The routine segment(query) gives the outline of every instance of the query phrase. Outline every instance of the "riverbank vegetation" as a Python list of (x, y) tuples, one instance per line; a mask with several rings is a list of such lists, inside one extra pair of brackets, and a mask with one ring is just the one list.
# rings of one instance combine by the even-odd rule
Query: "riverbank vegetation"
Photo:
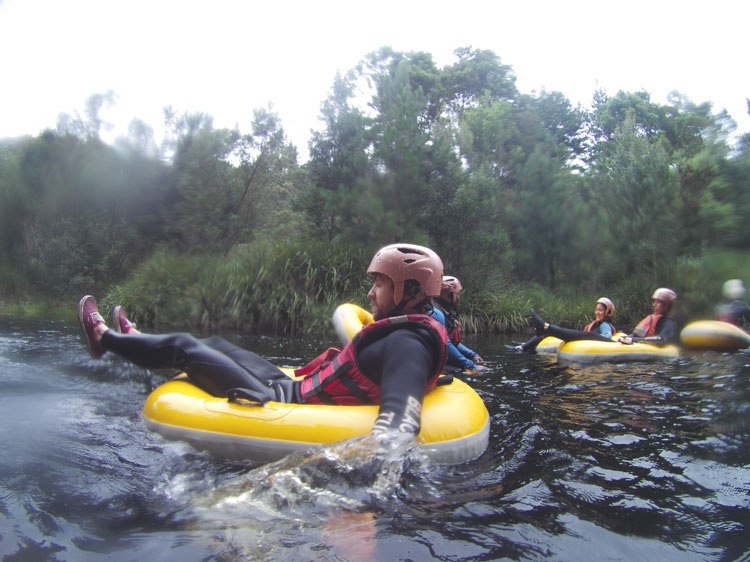
[(99, 110), (113, 99), (110, 93), (91, 96), (85, 116), (61, 116), (57, 127), (38, 136), (0, 140), (0, 299), (5, 310), (53, 314), (60, 302), (73, 307), (80, 294), (94, 293), (105, 307), (121, 302), (145, 328), (191, 327), (294, 334), (330, 332), (330, 316), (337, 303), (351, 301), (367, 307), (365, 269), (374, 250), (397, 239), (431, 246), (443, 257), (447, 272), (462, 279), (464, 326), (470, 331), (497, 333), (524, 329), (532, 306), (558, 324), (579, 327), (591, 318), (594, 299), (605, 294), (617, 303), (616, 326), (629, 327), (649, 311), (649, 298), (656, 286), (672, 286), (680, 296), (679, 315), (684, 319), (710, 316), (725, 278), (750, 279), (750, 135), (734, 141), (731, 116), (675, 92), (664, 105), (653, 102), (647, 92), (592, 93), (592, 108), (573, 107), (561, 92), (519, 93), (512, 70), (493, 52), (459, 48), (454, 63), (438, 69), (429, 53), (382, 50), (367, 55), (354, 70), (337, 77), (321, 110), (321, 128), (311, 134), (309, 161), (301, 164), (272, 108), (255, 109), (252, 132), (214, 128), (210, 115), (165, 113), (166, 138), (157, 146), (152, 129), (136, 119), (128, 137), (109, 145), (101, 141)]

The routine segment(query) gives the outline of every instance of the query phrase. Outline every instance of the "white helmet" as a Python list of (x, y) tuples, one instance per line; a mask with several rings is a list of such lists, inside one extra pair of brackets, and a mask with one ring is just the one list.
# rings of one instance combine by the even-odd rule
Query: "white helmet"
[(615, 306), (613, 302), (609, 298), (605, 297), (600, 297), (596, 302), (596, 304), (602, 303), (605, 307), (605, 317), (613, 317), (615, 310)]
[(736, 300), (744, 298), (746, 291), (743, 281), (739, 279), (731, 279), (726, 281), (723, 285), (722, 293), (726, 300)]
[(671, 310), (676, 303), (677, 299), (677, 293), (671, 289), (667, 288), (659, 288), (653, 293), (652, 300), (659, 300), (664, 302), (668, 305), (668, 310)]

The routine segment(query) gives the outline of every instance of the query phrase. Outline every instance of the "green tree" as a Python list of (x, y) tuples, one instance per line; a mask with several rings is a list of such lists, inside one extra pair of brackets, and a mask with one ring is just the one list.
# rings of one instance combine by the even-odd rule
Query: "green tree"
[(321, 119), (325, 125), (325, 130), (314, 132), (309, 145), (310, 159), (306, 166), (312, 183), (297, 197), (297, 205), (309, 218), (310, 230), (316, 235), (328, 241), (344, 233), (348, 235), (357, 230), (359, 222), (354, 218), (359, 194), (366, 191), (368, 184), (374, 181), (374, 167), (369, 159), (370, 136), (369, 127), (370, 121), (361, 111), (350, 104), (354, 87), (354, 73), (345, 77), (337, 74), (331, 93), (322, 106)]
[(696, 104), (676, 92), (670, 95), (668, 117), (665, 123), (665, 132), (672, 150), (672, 159), (676, 164), (679, 175), (681, 207), (680, 222), (682, 253), (698, 253), (709, 244), (708, 236), (713, 232), (713, 237), (721, 236), (719, 223), (724, 222), (723, 229), (731, 228), (731, 222), (725, 222), (728, 210), (721, 205), (721, 164), (729, 155), (728, 136), (736, 127), (727, 114), (713, 115), (711, 103)]
[(236, 174), (240, 189), (233, 193), (229, 215), (225, 219), (221, 238), (225, 251), (238, 244), (255, 240), (264, 232), (277, 235), (296, 226), (291, 224), (287, 229), (284, 223), (293, 219), (289, 212), (292, 201), (300, 191), (305, 178), (298, 165), (296, 148), (287, 142), (284, 130), (277, 114), (269, 109), (255, 109), (251, 135), (244, 135), (240, 140), (235, 151), (235, 157), (239, 159)]
[(533, 280), (554, 288), (557, 284), (563, 264), (571, 262), (572, 254), (577, 247), (576, 240), (580, 230), (576, 228), (582, 218), (579, 212), (580, 206), (575, 182), (559, 160), (552, 157), (553, 151), (540, 143), (520, 167), (517, 175), (518, 183), (516, 210), (517, 216), (514, 227), (517, 238), (516, 260), (519, 274), (525, 279)]
[(574, 110), (563, 96), (543, 93), (541, 97), (521, 96), (512, 101), (495, 100), (487, 96), (476, 106), (465, 110), (462, 115), (458, 137), (460, 152), (473, 181), (487, 184), (490, 196), (484, 195), (484, 206), (490, 205), (493, 211), (476, 213), (486, 231), (494, 232), (499, 245), (496, 250), (507, 254), (504, 262), (513, 261), (521, 278), (554, 285), (562, 267), (562, 249), (570, 247), (562, 244), (575, 224), (571, 210), (579, 208), (580, 202), (572, 185), (577, 185), (570, 174), (574, 156), (582, 151), (581, 132), (582, 116), (579, 110)]
[(236, 130), (214, 129), (212, 119), (204, 114), (186, 114), (178, 117), (173, 116), (168, 119), (174, 148), (173, 164), (174, 174), (166, 202), (170, 209), (167, 215), (165, 228), (171, 245), (181, 251), (207, 251), (221, 249), (221, 238), (226, 218), (233, 212), (233, 195), (239, 188), (233, 166), (230, 160), (238, 144), (240, 135)]
[(729, 151), (727, 136), (733, 130), (734, 124), (725, 113), (713, 116), (711, 103), (696, 104), (677, 92), (671, 94), (666, 105), (654, 104), (647, 92), (627, 93), (621, 91), (611, 99), (599, 91), (594, 97), (594, 112), (591, 118), (589, 131), (594, 141), (588, 163), (601, 171), (611, 167), (615, 162), (613, 152), (618, 145), (612, 141), (618, 130), (628, 122), (627, 128), (634, 128), (640, 137), (652, 144), (660, 144), (670, 165), (676, 170), (679, 180), (679, 229), (673, 234), (679, 238), (679, 245), (683, 253), (699, 253), (709, 242), (704, 235), (709, 235), (719, 215), (728, 220), (726, 208), (720, 204), (720, 193), (712, 193), (709, 186), (713, 185), (715, 190), (721, 191), (719, 177), (721, 165)]
[(656, 282), (660, 274), (673, 264), (673, 259), (679, 246), (678, 233), (678, 219), (681, 208), (679, 196), (679, 180), (671, 170), (671, 163), (662, 143), (650, 141), (649, 134), (637, 125), (634, 118), (629, 117), (615, 132), (610, 141), (608, 165), (599, 168), (593, 180), (594, 190), (594, 203), (604, 210), (607, 220), (601, 232), (611, 236), (611, 250), (602, 262), (611, 282), (634, 271), (652, 271)]
[(22, 225), (27, 216), (31, 213), (33, 197), (22, 181), (21, 161), (25, 147), (30, 139), (0, 141), (0, 262), (7, 267), (20, 250), (22, 243)]
[(564, 162), (568, 162), (573, 159), (581, 158), (585, 152), (585, 133), (584, 129), (585, 117), (584, 111), (579, 107), (574, 108), (568, 99), (560, 92), (548, 92), (544, 90), (537, 96), (528, 99), (540, 117), (542, 128), (550, 135), (554, 142), (547, 147), (552, 151), (551, 156)]
[[(133, 217), (149, 217), (147, 190), (151, 197), (158, 193), (158, 185), (152, 184), (153, 174), (131, 174), (130, 162), (96, 138), (81, 139), (75, 136), (48, 131), (25, 146), (20, 165), (20, 185), (34, 201), (34, 205), (24, 217), (21, 229), (26, 257), (24, 264), (36, 286), (49, 293), (64, 293), (68, 291), (93, 290), (110, 282), (131, 265), (140, 261), (148, 244), (144, 244)], [(132, 180), (141, 177), (148, 183), (138, 185)]]
[(480, 100), (487, 98), (497, 101), (502, 100), (513, 100), (519, 95), (515, 83), (516, 79), (510, 66), (502, 64), (501, 59), (494, 52), (487, 50), (477, 50), (470, 47), (462, 47), (454, 51), (458, 59), (457, 62), (443, 69), (441, 82), (443, 90), (443, 96), (450, 111), (459, 118), (467, 108), (479, 106)]
[[(373, 187), (382, 207), (376, 208), (371, 200), (368, 207), (378, 209), (368, 217), (368, 223), (387, 240), (395, 238), (415, 239), (425, 230), (429, 219), (424, 212), (429, 193), (429, 178), (434, 169), (428, 108), (429, 101), (420, 84), (411, 81), (412, 65), (407, 61), (402, 61), (393, 70), (392, 74), (376, 76), (376, 93), (373, 98), (373, 106), (378, 109), (373, 125), (373, 156), (376, 166), (383, 170)], [(420, 74), (424, 73), (420, 67)]]
[(65, 113), (61, 114), (58, 119), (57, 128), (58, 134), (76, 136), (82, 140), (96, 140), (100, 139), (100, 133), (102, 128), (108, 129), (113, 126), (109, 123), (105, 122), (99, 115), (103, 106), (110, 107), (114, 105), (116, 97), (114, 91), (110, 90), (103, 94), (99, 93), (93, 94), (86, 99), (84, 113), (85, 117), (81, 117), (76, 111), (73, 115)]
[(747, 249), (750, 239), (750, 134), (746, 134), (739, 142), (736, 154), (722, 159), (718, 162), (718, 175), (711, 180), (706, 190), (701, 206), (701, 219), (704, 244), (710, 248), (727, 247)]

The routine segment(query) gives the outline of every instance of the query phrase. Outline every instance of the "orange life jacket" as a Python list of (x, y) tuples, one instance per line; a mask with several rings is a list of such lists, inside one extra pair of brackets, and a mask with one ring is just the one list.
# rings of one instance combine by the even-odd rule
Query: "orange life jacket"
[(301, 383), (301, 396), (306, 403), (350, 405), (379, 404), (380, 387), (359, 369), (358, 362), (359, 353), (364, 344), (384, 337), (398, 329), (406, 329), (417, 326), (426, 326), (440, 342), (440, 358), (434, 370), (428, 378), (427, 393), (434, 388), (446, 358), (447, 333), (443, 325), (432, 317), (420, 314), (388, 318), (365, 325), (343, 349), (330, 348), (316, 358), (304, 367), (295, 370), (295, 376), (305, 376)]
[(656, 330), (658, 323), (663, 317), (663, 315), (651, 314), (643, 319), (636, 327), (633, 333), (639, 337), (651, 337), (657, 335)]
[(609, 324), (612, 330), (613, 335), (616, 331), (614, 325), (610, 322), (605, 320), (601, 321), (594, 320), (585, 327), (584, 331), (588, 332), (592, 332), (602, 324), (604, 323)]

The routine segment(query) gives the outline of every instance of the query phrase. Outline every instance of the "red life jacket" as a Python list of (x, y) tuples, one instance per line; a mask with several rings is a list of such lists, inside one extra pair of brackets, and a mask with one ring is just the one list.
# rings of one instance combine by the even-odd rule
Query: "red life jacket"
[(461, 340), (462, 335), (461, 324), (460, 320), (456, 317), (454, 320), (452, 328), (448, 335), (450, 341), (453, 345), (457, 345)]
[(739, 321), (738, 315), (734, 314), (732, 308), (732, 303), (722, 303), (716, 307), (716, 320), (722, 321), (736, 325), (739, 325), (738, 319)]
[(717, 320), (732, 324), (738, 326), (739, 326), (739, 323), (738, 323), (736, 318), (730, 314), (724, 314), (722, 315), (718, 315), (716, 318)]
[(418, 314), (388, 318), (365, 325), (341, 351), (331, 347), (304, 367), (295, 370), (295, 376), (305, 376), (301, 383), (301, 396), (306, 403), (352, 405), (371, 404), (379, 404), (380, 387), (358, 368), (358, 357), (363, 343), (382, 338), (397, 330), (417, 326), (427, 326), (440, 343), (440, 358), (433, 372), (429, 375), (426, 393), (434, 388), (446, 358), (447, 334), (442, 324), (430, 316)]
[(592, 332), (596, 328), (597, 328), (603, 323), (609, 324), (612, 330), (613, 335), (617, 331), (612, 323), (605, 320), (601, 321), (597, 321), (595, 320), (590, 323), (584, 328), (584, 331), (588, 332)]
[(445, 326), (448, 333), (449, 341), (454, 345), (458, 345), (462, 338), (462, 332), (461, 323), (457, 313), (455, 310), (447, 305), (439, 304), (438, 306), (443, 313), (445, 320)]
[[(634, 330), (634, 334), (635, 334), (639, 337), (651, 337), (657, 335), (656, 330), (657, 325), (663, 316), (662, 315), (651, 314), (645, 318), (638, 324)], [(644, 331), (643, 335), (635, 332), (640, 329)]]

